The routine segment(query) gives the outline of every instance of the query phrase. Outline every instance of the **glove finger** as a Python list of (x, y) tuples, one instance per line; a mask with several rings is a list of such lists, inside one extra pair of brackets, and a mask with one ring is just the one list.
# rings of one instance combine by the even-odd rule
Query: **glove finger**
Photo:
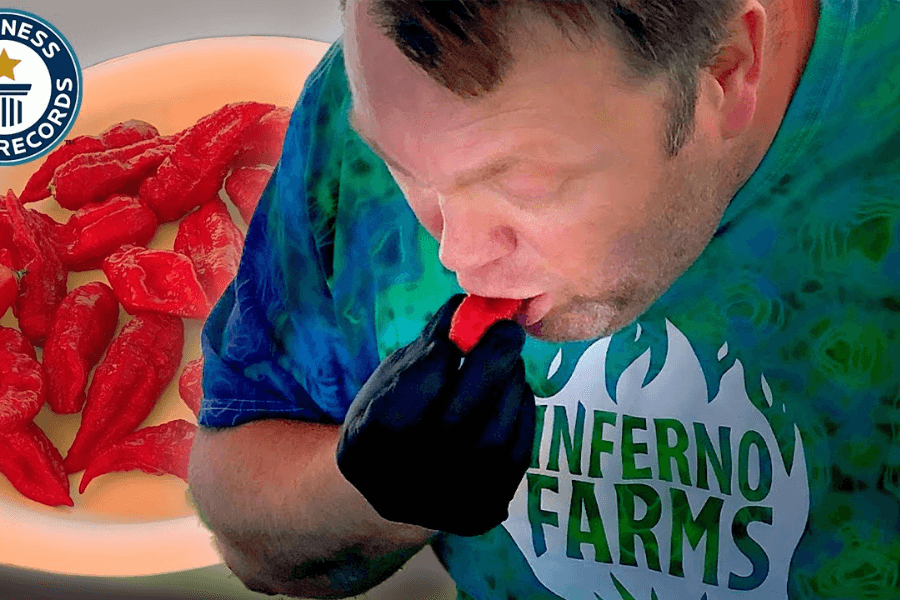
[(515, 428), (517, 432), (510, 451), (510, 456), (513, 463), (520, 466), (524, 471), (530, 465), (535, 446), (539, 446), (540, 440), (536, 439), (537, 425), (536, 421), (537, 413), (535, 399), (529, 386), (529, 396), (523, 400), (520, 404)]
[(417, 339), (386, 357), (362, 387), (350, 411), (357, 420), (374, 420), (391, 430), (396, 431), (421, 423), (428, 408), (444, 396), (443, 389), (454, 377), (462, 355), (457, 347), (445, 338), (454, 312), (464, 298), (464, 294), (458, 294), (451, 297), (431, 318)]
[[(512, 357), (518, 357), (521, 353), (525, 344), (526, 336), (525, 331), (520, 324), (515, 321), (508, 319), (502, 319), (493, 324), (485, 333), (479, 343), (479, 345), (483, 342), (494, 346), (496, 348), (492, 352)], [(478, 352), (478, 344), (467, 356), (467, 360), (478, 357), (482, 352)]]
[(466, 355), (465, 360), (460, 370), (462, 377), (466, 377), (466, 371), (470, 369), (477, 370), (485, 385), (501, 383), (511, 377), (515, 370), (517, 361), (520, 360), (525, 341), (525, 331), (517, 322), (509, 320), (501, 320), (490, 327), (476, 346)]
[(505, 447), (512, 453), (521, 435), (521, 427), (520, 422), (523, 411), (527, 412), (529, 408), (534, 413), (534, 395), (525, 377), (524, 362), (519, 358), (510, 377), (498, 386), (497, 400), (490, 415), (487, 419), (481, 433), (478, 447)]
[[(369, 403), (368, 418), (373, 418), (389, 430), (398, 431), (423, 423), (428, 412), (442, 412), (448, 389), (452, 388), (457, 374), (459, 355), (447, 347), (439, 344), (412, 344), (399, 350), (388, 358), (383, 364), (389, 376), (383, 379), (373, 376), (365, 385), (374, 387), (372, 393), (378, 397)], [(364, 388), (361, 393), (370, 393)]]
[(449, 400), (443, 414), (444, 421), (450, 425), (457, 425), (471, 419), (470, 427), (477, 429), (497, 410), (496, 406), (502, 397), (506, 396), (506, 389), (509, 385), (524, 342), (524, 331), (517, 323), (510, 321), (502, 321), (492, 326), (480, 343), (468, 354), (458, 374), (458, 382), (449, 395)]
[(448, 335), (452, 319), (455, 312), (466, 296), (465, 294), (460, 293), (452, 296), (439, 308), (426, 325), (420, 338), (424, 340), (435, 341), (439, 340), (456, 349), (456, 345), (449, 341)]

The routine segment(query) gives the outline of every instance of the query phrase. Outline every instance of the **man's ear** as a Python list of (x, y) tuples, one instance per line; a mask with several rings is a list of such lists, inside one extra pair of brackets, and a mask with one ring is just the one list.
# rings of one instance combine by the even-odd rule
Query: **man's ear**
[(763, 50), (766, 33), (767, 14), (757, 0), (749, 0), (730, 24), (730, 33), (723, 43), (709, 66), (705, 69), (712, 78), (717, 98), (717, 107), (721, 135), (726, 139), (734, 137), (743, 132), (750, 124), (754, 116), (762, 69)]

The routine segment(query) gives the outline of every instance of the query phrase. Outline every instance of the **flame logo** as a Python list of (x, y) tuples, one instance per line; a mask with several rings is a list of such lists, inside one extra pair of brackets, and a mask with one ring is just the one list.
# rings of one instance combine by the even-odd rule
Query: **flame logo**
[[(662, 328), (634, 326), (633, 331), (592, 342), (577, 362), (565, 386), (539, 403), (543, 417), (540, 448), (510, 507), (511, 516), (504, 525), (539, 580), (550, 592), (571, 600), (674, 600), (787, 599), (788, 568), (810, 513), (805, 453), (795, 424), (785, 428), (774, 414), (784, 412), (761, 373), (757, 384), (738, 359), (730, 357), (725, 343), (715, 352), (714, 369), (704, 367), (688, 340), (669, 320)], [(547, 379), (552, 379), (563, 361), (559, 354), (550, 366)]]

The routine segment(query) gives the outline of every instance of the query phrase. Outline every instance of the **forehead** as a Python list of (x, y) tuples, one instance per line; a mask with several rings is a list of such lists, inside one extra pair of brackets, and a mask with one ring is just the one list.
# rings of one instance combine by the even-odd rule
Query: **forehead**
[(575, 49), (550, 21), (527, 23), (528, 43), (516, 43), (510, 48), (515, 61), (495, 90), (474, 98), (461, 98), (435, 81), (402, 53), (395, 43), (380, 32), (367, 13), (369, 0), (348, 2), (345, 18), (344, 52), (356, 124), (368, 139), (376, 140), (391, 153), (407, 157), (441, 147), (459, 150), (467, 161), (466, 147), (490, 153), (508, 141), (519, 142), (523, 138), (556, 137), (588, 151), (599, 143), (620, 143), (624, 139), (656, 138), (661, 128), (664, 87), (655, 88), (649, 83), (637, 88), (619, 75), (619, 58), (610, 46), (601, 44)]
[[(454, 116), (464, 122), (481, 114), (534, 108), (544, 101), (571, 99), (578, 95), (600, 99), (611, 98), (619, 91), (634, 91), (619, 74), (620, 61), (616, 52), (607, 44), (599, 42), (588, 47), (582, 45), (577, 48), (549, 19), (521, 18), (515, 21), (516, 32), (510, 50), (515, 60), (505, 74), (502, 83), (493, 91), (475, 98), (461, 98), (438, 83), (404, 55), (399, 48), (374, 25), (368, 13), (372, 0), (349, 1), (345, 18), (344, 47), (348, 78), (354, 103), (359, 109), (395, 113), (413, 110), (445, 117)], [(465, 63), (466, 56), (462, 55), (448, 58), (459, 63)], [(473, 68), (465, 64), (455, 64), (455, 68)], [(375, 115), (361, 114), (364, 118)]]
[(434, 81), (404, 55), (396, 45), (379, 31), (372, 22), (367, 12), (371, 3), (367, 0), (349, 1), (345, 17), (344, 50), (346, 70), (354, 107), (359, 123), (380, 122), (386, 117), (417, 113), (420, 120), (449, 114), (470, 113), (475, 106), (485, 104), (484, 99), (465, 101)]

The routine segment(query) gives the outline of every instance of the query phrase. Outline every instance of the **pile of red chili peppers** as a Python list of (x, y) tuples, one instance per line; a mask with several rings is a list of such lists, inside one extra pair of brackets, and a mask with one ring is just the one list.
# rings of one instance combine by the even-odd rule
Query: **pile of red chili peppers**
[[(82, 494), (90, 481), (106, 473), (132, 470), (187, 479), (187, 463), (197, 424), (180, 419), (140, 428), (180, 369), (178, 392), (196, 418), (200, 410), (202, 358), (189, 361), (183, 367), (184, 319), (204, 320), (237, 271), (245, 238), (219, 194), (222, 188), (247, 224), (279, 157), (290, 114), (289, 109), (252, 101), (225, 105), (181, 132), (163, 136), (153, 125), (136, 119), (116, 124), (98, 135), (73, 137), (48, 155), (18, 196), (12, 189), (0, 198), (0, 318), (11, 309), (18, 327), (0, 327), (0, 471), (24, 497), (51, 506), (74, 506), (68, 475), (84, 470), (78, 491)], [(81, 414), (80, 428), (64, 456), (34, 420), (45, 407), (56, 414)], [(25, 205), (50, 198), (72, 213), (63, 224)], [(150, 248), (160, 224), (180, 220), (172, 250)], [(69, 289), (68, 273), (100, 269), (107, 278)]]

